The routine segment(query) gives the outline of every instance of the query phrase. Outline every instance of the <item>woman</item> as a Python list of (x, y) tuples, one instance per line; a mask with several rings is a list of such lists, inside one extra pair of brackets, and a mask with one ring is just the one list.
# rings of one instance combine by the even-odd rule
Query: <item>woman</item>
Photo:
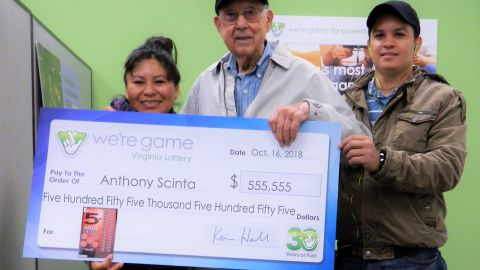
[[(173, 110), (173, 105), (179, 94), (179, 90), (180, 74), (176, 66), (176, 47), (171, 39), (164, 37), (151, 37), (140, 47), (131, 52), (125, 64), (124, 79), (126, 87), (126, 92), (125, 96), (113, 99), (110, 105), (107, 109), (114, 111), (129, 111), (159, 113), (175, 113)], [(112, 263), (113, 255), (108, 255), (103, 262), (89, 262), (90, 269), (97, 270), (114, 270), (118, 269), (127, 270), (151, 270), (164, 269), (169, 270), (184, 269), (190, 269), (185, 267), (163, 266), (134, 264)]]
[(153, 37), (146, 40), (145, 44), (131, 52), (125, 64), (124, 79), (126, 90), (126, 94), (124, 97), (113, 99), (108, 110), (123, 111), (154, 112), (159, 113), (173, 113), (173, 104), (179, 93), (180, 74), (176, 66), (176, 47), (171, 39), (163, 37)]

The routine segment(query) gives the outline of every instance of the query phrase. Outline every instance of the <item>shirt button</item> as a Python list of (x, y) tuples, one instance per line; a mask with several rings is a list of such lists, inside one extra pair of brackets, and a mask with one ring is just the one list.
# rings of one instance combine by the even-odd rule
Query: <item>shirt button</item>
[(245, 94), (247, 94), (248, 93), (248, 89), (244, 89), (243, 92)]
[(431, 209), (431, 205), (425, 205), (424, 208), (425, 211), (430, 211)]
[(370, 257), (372, 253), (368, 248), (367, 250), (365, 250), (364, 254), (366, 257)]

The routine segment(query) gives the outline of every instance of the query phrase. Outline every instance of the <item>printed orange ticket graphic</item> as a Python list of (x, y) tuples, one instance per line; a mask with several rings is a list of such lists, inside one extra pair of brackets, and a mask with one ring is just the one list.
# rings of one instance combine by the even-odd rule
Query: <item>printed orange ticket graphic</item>
[(117, 209), (109, 208), (102, 208), (84, 207), (83, 211), (80, 236), (79, 249), (79, 257), (88, 258), (102, 258), (113, 253), (115, 234), (117, 219)]

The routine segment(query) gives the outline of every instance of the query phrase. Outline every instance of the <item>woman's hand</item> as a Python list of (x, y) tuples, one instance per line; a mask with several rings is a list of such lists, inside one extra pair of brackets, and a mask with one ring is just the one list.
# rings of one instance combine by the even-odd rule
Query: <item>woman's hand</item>
[(123, 267), (123, 263), (112, 263), (113, 255), (111, 254), (109, 254), (104, 260), (103, 262), (91, 262), (90, 266), (92, 270), (115, 270), (120, 269)]

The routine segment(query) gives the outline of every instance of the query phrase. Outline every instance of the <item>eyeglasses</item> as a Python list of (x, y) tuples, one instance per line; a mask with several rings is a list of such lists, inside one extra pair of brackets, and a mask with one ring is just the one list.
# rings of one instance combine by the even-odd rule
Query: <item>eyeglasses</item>
[(236, 24), (237, 21), (240, 15), (243, 15), (244, 19), (248, 22), (251, 23), (258, 22), (259, 20), (260, 15), (264, 9), (267, 9), (267, 6), (263, 6), (265, 7), (257, 8), (251, 7), (253, 8), (248, 8), (240, 12), (235, 11), (231, 10), (223, 12), (222, 11), (220, 15), (219, 16), (222, 22), (225, 26)]

